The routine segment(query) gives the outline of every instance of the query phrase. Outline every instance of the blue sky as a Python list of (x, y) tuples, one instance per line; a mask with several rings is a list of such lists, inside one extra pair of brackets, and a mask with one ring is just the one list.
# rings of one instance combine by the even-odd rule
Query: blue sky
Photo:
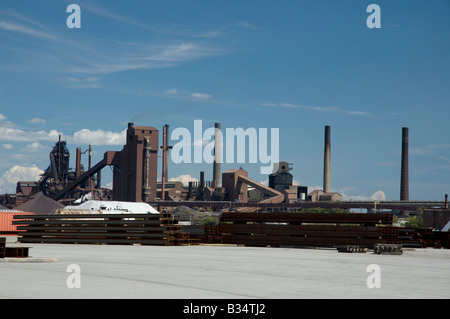
[[(449, 1), (349, 1), (267, 1), (22, 1), (2, 0), (0, 8), (0, 193), (13, 192), (17, 179), (30, 179), (49, 165), (49, 152), (60, 134), (68, 143), (74, 168), (75, 148), (93, 146), (93, 163), (99, 162), (107, 150), (121, 150), (124, 143), (123, 133), (128, 122), (160, 129), (167, 123), (173, 129), (183, 127), (193, 131), (194, 120), (202, 120), (205, 129), (220, 121), (222, 128), (280, 128), (280, 160), (292, 163), (295, 182), (312, 188), (322, 187), (324, 126), (331, 125), (331, 189), (350, 199), (376, 199), (399, 200), (400, 188), (401, 129), (409, 126), (410, 200), (442, 200), (445, 193), (450, 193), (450, 82), (450, 5)], [(207, 179), (213, 178), (210, 164), (168, 164), (171, 179), (186, 174), (198, 179), (201, 170)], [(381, 29), (371, 29), (366, 26), (367, 5), (377, 3), (381, 9)], [(81, 7), (81, 29), (68, 29), (66, 7), (73, 2)], [(259, 174), (260, 164), (222, 164), (223, 170), (240, 166), (249, 172), (249, 177), (257, 181), (266, 181), (268, 176)], [(110, 171), (106, 168), (103, 175), (107, 184)]]

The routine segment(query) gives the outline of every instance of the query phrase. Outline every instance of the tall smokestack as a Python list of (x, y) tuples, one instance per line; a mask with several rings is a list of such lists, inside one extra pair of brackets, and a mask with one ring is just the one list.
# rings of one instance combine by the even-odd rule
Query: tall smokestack
[(324, 174), (323, 179), (324, 177), (323, 186), (323, 190), (326, 194), (327, 193), (331, 192), (330, 187), (330, 151), (331, 147), (330, 138), (330, 126), (325, 126), (325, 135), (324, 156)]
[(401, 175), (400, 196), (400, 200), (407, 201), (409, 200), (409, 179), (408, 170), (409, 172), (408, 154), (409, 132), (407, 127), (403, 127), (402, 130), (402, 144), (401, 167)]
[(215, 123), (215, 127), (214, 148), (214, 153), (213, 174), (213, 184), (212, 186), (213, 188), (222, 186), (221, 185), (220, 163), (221, 161), (221, 138), (222, 140), (221, 133), (221, 124), (219, 123)]
[(169, 145), (169, 125), (167, 124), (165, 125), (164, 126), (165, 130), (163, 130), (163, 132), (165, 135), (165, 147), (164, 151), (165, 155), (164, 159), (165, 161), (164, 165), (165, 165), (164, 173), (165, 181), (167, 182), (169, 179), (169, 172), (168, 168), (169, 156), (168, 152), (171, 147)]

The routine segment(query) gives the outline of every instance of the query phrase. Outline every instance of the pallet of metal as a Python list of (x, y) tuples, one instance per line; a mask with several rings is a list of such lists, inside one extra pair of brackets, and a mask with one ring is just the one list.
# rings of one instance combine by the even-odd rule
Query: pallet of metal
[(341, 213), (336, 214), (331, 213), (223, 213), (218, 228), (223, 237), (223, 243), (256, 246), (264, 246), (323, 247), (358, 247), (362, 249), (372, 249), (376, 243), (391, 243), (396, 241), (396, 230), (388, 226), (392, 223), (392, 214), (369, 214)]
[(376, 245), (375, 243), (374, 252), (375, 254), (390, 255), (399, 255), (403, 254), (403, 248), (401, 244), (385, 244), (377, 243)]
[(5, 258), (6, 252), (6, 238), (2, 237), (0, 237), (0, 258)]
[(367, 252), (367, 248), (363, 248), (359, 246), (347, 245), (342, 245), (337, 247), (337, 251), (339, 252), (352, 253), (365, 253)]
[(75, 214), (61, 215), (51, 214), (53, 215), (14, 216), (14, 224), (18, 225), (19, 234), (18, 241), (25, 243), (57, 243), (80, 244), (130, 244), (153, 245), (176, 245), (197, 244), (197, 240), (190, 240), (188, 232), (182, 232), (177, 220), (174, 220), (171, 214)]
[(5, 252), (5, 257), (22, 258), (30, 257), (29, 256), (29, 247), (6, 247)]
[(223, 236), (221, 232), (219, 231), (219, 227), (216, 225), (206, 225), (208, 226), (204, 226), (205, 240), (206, 243), (222, 243), (223, 241)]
[(220, 219), (221, 222), (225, 222), (230, 221), (235, 223), (256, 222), (265, 222), (263, 223), (273, 222), (294, 224), (311, 223), (323, 223), (356, 224), (370, 226), (381, 224), (386, 225), (391, 225), (393, 221), (393, 215), (388, 213), (223, 213)]
[(10, 257), (17, 258), (25, 258), (29, 256), (29, 247), (16, 247), (18, 246), (12, 247), (7, 247), (6, 244), (6, 238), (2, 237), (0, 237), (0, 258)]

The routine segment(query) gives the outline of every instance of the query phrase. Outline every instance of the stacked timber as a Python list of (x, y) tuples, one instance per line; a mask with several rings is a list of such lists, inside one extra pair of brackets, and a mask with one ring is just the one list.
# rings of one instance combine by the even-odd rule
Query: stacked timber
[(25, 243), (57, 243), (80, 244), (130, 244), (153, 245), (189, 245), (201, 243), (198, 239), (190, 238), (189, 233), (181, 231), (181, 227), (171, 214), (106, 214), (102, 214), (34, 215), (15, 215), (13, 224), (18, 225), (19, 234), (18, 241)]
[(223, 238), (223, 243), (253, 246), (268, 246), (277, 247), (281, 246), (300, 247), (331, 247), (335, 248), (345, 245), (349, 245), (366, 248), (373, 248), (375, 244), (399, 244), (396, 228), (391, 226), (392, 222), (392, 214), (376, 213), (363, 214), (355, 213), (223, 213), (218, 228)]

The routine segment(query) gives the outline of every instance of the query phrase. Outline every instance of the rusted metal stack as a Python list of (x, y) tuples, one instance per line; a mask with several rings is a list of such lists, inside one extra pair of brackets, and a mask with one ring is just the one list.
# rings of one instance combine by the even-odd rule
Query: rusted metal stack
[(398, 237), (394, 228), (390, 226), (392, 222), (392, 214), (376, 213), (365, 214), (349, 213), (223, 213), (218, 229), (223, 235), (223, 243), (256, 246), (276, 246), (311, 247), (336, 247), (344, 245), (351, 245), (366, 248), (373, 248), (375, 244), (398, 244)]
[(425, 248), (450, 248), (450, 232), (440, 231), (434, 231), (433, 229), (421, 228), (399, 228), (399, 237), (402, 242), (404, 247)]
[(0, 258), (5, 258), (6, 252), (6, 238), (3, 237), (2, 239), (0, 236)]
[(6, 238), (4, 237), (0, 237), (0, 258), (10, 257), (19, 258), (25, 258), (29, 256), (29, 247), (6, 247)]
[(206, 225), (208, 226), (204, 226), (204, 230), (205, 236), (204, 241), (207, 243), (222, 243), (223, 241), (223, 236), (221, 232), (219, 231), (219, 227), (216, 225)]
[(189, 233), (181, 231), (181, 226), (177, 225), (177, 220), (174, 220), (171, 214), (71, 214), (69, 215), (15, 215), (13, 224), (18, 225), (19, 235), (18, 241), (25, 243), (58, 243), (81, 244), (130, 244), (153, 245), (186, 245), (199, 244), (201, 240), (190, 238)]

